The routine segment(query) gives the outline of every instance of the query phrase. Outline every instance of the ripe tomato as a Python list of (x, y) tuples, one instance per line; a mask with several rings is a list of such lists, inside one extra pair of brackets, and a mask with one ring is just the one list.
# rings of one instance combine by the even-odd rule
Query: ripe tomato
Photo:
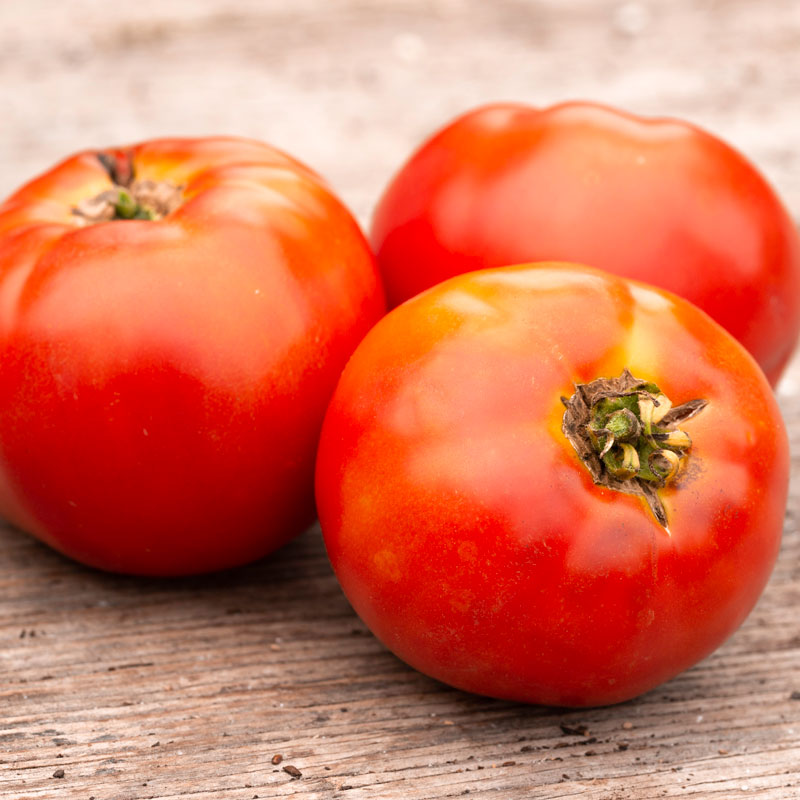
[(347, 365), (327, 412), (317, 462), (317, 507), (332, 565), (354, 609), (389, 648), (419, 670), (456, 687), (501, 698), (568, 706), (612, 704), (642, 693), (703, 658), (731, 634), (751, 610), (765, 584), (778, 552), (788, 484), (788, 443), (779, 411), (763, 374), (743, 348), (708, 316), (677, 296), (576, 265), (542, 264), (476, 272), (448, 280), (391, 311), (365, 338)]
[(577, 261), (665, 288), (687, 298), (711, 315), (751, 352), (774, 386), (792, 353), (800, 328), (800, 239), (792, 221), (768, 184), (752, 165), (722, 141), (688, 123), (664, 119), (648, 120), (593, 104), (569, 103), (540, 110), (518, 105), (493, 105), (465, 114), (424, 143), (393, 180), (377, 208), (371, 235), (391, 306), (450, 276), (480, 268), (551, 259)]
[(0, 514), (72, 558), (103, 569), (152, 575), (185, 574), (224, 568), (258, 558), (287, 541), (313, 519), (313, 462), (324, 410), (342, 367), (360, 339), (383, 311), (383, 297), (373, 259), (356, 222), (316, 174), (294, 160), (262, 143), (230, 138), (159, 140), (116, 151), (80, 153), (32, 181), (0, 206)]

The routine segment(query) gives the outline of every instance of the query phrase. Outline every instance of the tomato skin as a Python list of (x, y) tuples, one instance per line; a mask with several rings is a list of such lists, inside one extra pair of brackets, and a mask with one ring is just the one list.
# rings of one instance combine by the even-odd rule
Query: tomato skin
[(314, 520), (313, 469), (316, 445), (325, 407), (343, 366), (358, 341), (384, 311), (382, 290), (369, 246), (349, 213), (314, 172), (265, 144), (232, 138), (150, 141), (127, 149), (138, 178), (183, 185), (182, 205), (158, 221), (120, 220), (82, 226), (72, 209), (112, 185), (95, 152), (80, 153), (25, 186), (0, 207), (0, 514), (70, 557), (99, 568), (135, 574), (174, 575), (210, 571), (252, 561), (283, 544)]
[[(620, 702), (649, 690), (708, 655), (739, 626), (761, 593), (778, 553), (787, 493), (789, 460), (785, 429), (769, 385), (751, 357), (724, 330), (689, 303), (667, 293), (575, 265), (543, 264), (475, 272), (448, 280), (394, 309), (363, 339), (343, 373), (325, 418), (317, 462), (317, 508), (331, 563), (353, 608), (386, 646), (418, 670), (456, 687), (500, 698), (562, 706), (593, 706)], [(676, 404), (702, 397), (710, 404), (684, 426), (693, 441), (686, 472), (660, 492), (670, 522), (667, 533), (640, 498), (595, 485), (561, 430), (564, 397), (572, 395), (575, 384), (620, 374), (626, 366), (638, 377), (654, 381)]]
[(800, 332), (800, 239), (793, 222), (766, 181), (748, 161), (722, 141), (691, 124), (671, 119), (646, 119), (595, 104), (574, 102), (541, 109), (512, 104), (491, 105), (464, 114), (424, 143), (393, 179), (375, 211), (371, 237), (392, 306), (448, 277), (477, 269), (541, 260), (576, 261), (665, 288), (697, 304), (750, 350), (774, 386), (788, 362)]

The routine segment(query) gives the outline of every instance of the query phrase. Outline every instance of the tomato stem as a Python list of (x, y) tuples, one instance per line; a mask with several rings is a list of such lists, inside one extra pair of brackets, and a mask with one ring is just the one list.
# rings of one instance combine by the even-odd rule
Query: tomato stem
[(144, 219), (151, 220), (155, 218), (155, 212), (137, 202), (126, 189), (120, 188), (117, 195), (117, 199), (114, 205), (115, 214), (114, 219)]
[(159, 220), (171, 213), (180, 205), (182, 197), (182, 188), (166, 181), (141, 180), (136, 178), (132, 153), (125, 151), (117, 151), (113, 153), (97, 153), (97, 159), (108, 175), (112, 187), (92, 197), (84, 200), (71, 210), (84, 225), (117, 220)]
[(576, 391), (570, 399), (562, 398), (566, 409), (562, 423), (562, 430), (591, 474), (595, 483), (618, 491), (643, 496), (659, 523), (667, 529), (667, 516), (658, 491), (671, 481), (685, 468), (692, 443), (690, 436), (678, 426), (700, 412), (708, 403), (704, 400), (693, 400), (674, 408), (671, 402), (654, 383), (634, 377), (626, 368), (618, 378), (600, 378), (588, 384), (576, 384)]

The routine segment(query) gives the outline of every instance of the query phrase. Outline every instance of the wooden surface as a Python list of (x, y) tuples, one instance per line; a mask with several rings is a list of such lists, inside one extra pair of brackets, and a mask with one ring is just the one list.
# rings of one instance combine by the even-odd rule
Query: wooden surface
[[(136, 580), (99, 574), (68, 562), (19, 532), (0, 526), (0, 799), (91, 800), (303, 798), (613, 798), (800, 798), (800, 364), (796, 360), (778, 392), (794, 446), (793, 482), (782, 554), (767, 591), (743, 629), (706, 661), (640, 699), (612, 708), (578, 712), (528, 707), (466, 695), (421, 676), (385, 652), (348, 608), (327, 563), (318, 530), (313, 529), (269, 560), (222, 575), (173, 582)], [(364, 222), (386, 179), (420, 137), (461, 109), (492, 99), (518, 99), (540, 104), (571, 97), (593, 97), (638, 111), (686, 116), (725, 136), (758, 163), (776, 185), (796, 219), (800, 216), (800, 4), (794, 0), (652, 2), (479, 0), (320, 0), (224, 2), (141, 0), (130, 4), (38, 1), (0, 4), (0, 195), (72, 150), (163, 134), (242, 133), (285, 147), (327, 175)]]

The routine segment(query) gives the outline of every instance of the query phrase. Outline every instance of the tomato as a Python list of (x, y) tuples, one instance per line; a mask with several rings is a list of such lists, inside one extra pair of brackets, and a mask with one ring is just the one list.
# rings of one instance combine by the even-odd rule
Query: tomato
[(317, 507), (331, 563), (353, 608), (387, 647), (418, 670), (456, 687), (495, 697), (562, 706), (589, 706), (616, 703), (646, 691), (705, 657), (738, 627), (758, 599), (778, 553), (787, 492), (789, 460), (786, 433), (770, 387), (750, 355), (708, 316), (677, 296), (581, 266), (541, 264), (482, 271), (452, 278), (394, 309), (365, 337), (346, 367), (325, 418), (317, 461)]
[(720, 140), (690, 124), (672, 119), (647, 119), (589, 103), (567, 103), (540, 110), (520, 105), (492, 105), (465, 114), (424, 143), (390, 184), (375, 213), (372, 236), (391, 306), (450, 276), (477, 269), (540, 260), (576, 261), (665, 288), (694, 302), (734, 335), (754, 356), (774, 386), (794, 349), (800, 328), (800, 239), (791, 219), (764, 178), (741, 155)]
[(230, 138), (157, 140), (118, 150), (80, 153), (24, 186), (0, 207), (0, 514), (72, 558), (105, 570), (171, 576), (214, 570), (254, 560), (285, 542), (313, 521), (313, 464), (324, 411), (342, 368), (358, 341), (383, 312), (383, 296), (373, 258), (356, 222), (318, 176), (293, 159), (260, 142)]

